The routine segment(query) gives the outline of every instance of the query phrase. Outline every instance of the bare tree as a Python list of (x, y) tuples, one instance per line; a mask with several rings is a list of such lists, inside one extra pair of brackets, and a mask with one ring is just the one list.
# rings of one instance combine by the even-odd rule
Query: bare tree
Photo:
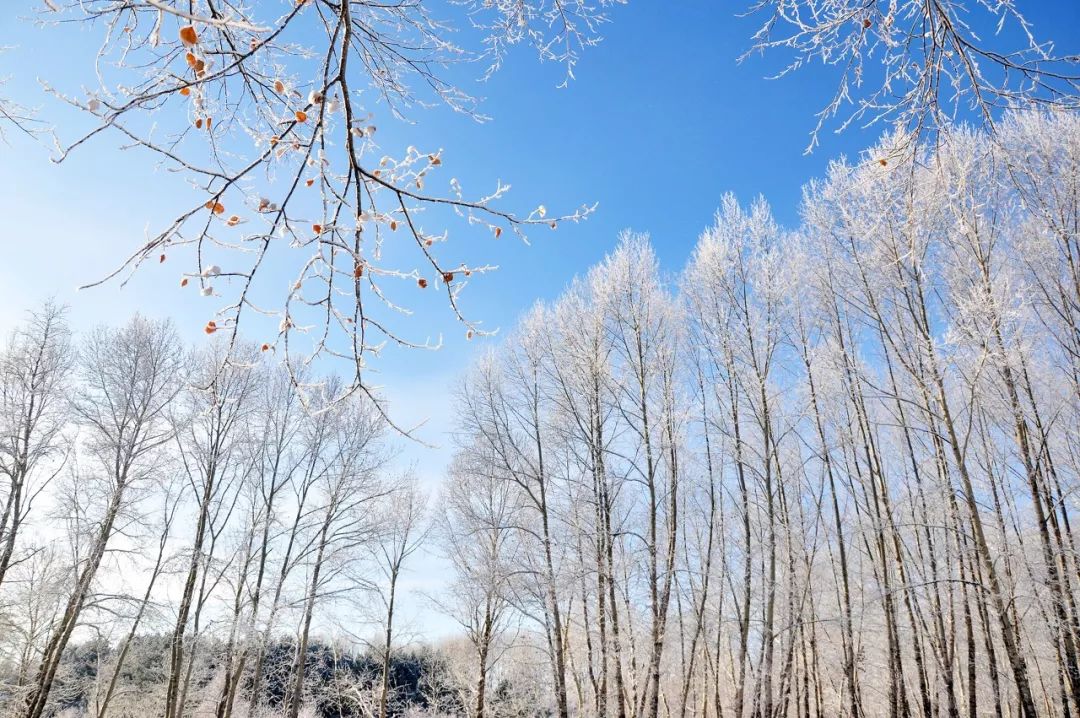
[(473, 681), (470, 712), (473, 718), (485, 718), (488, 703), (487, 693), (490, 676), (499, 652), (498, 642), (508, 627), (512, 602), (511, 596), (513, 573), (520, 559), (515, 556), (521, 545), (515, 538), (520, 509), (515, 491), (496, 474), (491, 473), (486, 463), (478, 458), (474, 448), (463, 447), (452, 463), (440, 499), (442, 511), (437, 518), (438, 531), (443, 543), (446, 560), (455, 568), (455, 579), (449, 591), (435, 599), (438, 606), (462, 627), (475, 655), (476, 667)]
[(12, 566), (11, 580), (4, 592), (0, 612), (3, 659), (7, 669), (4, 681), (5, 698), (0, 704), (6, 711), (14, 713), (21, 707), (21, 702), (32, 688), (39, 648), (48, 637), (64, 605), (64, 590), (68, 577), (66, 566), (67, 557), (62, 547), (47, 543), (31, 551), (26, 560)]
[(30, 316), (25, 324), (14, 331), (0, 360), (0, 473), (6, 484), (0, 523), (0, 588), (12, 564), (21, 527), (27, 519), (34, 501), (46, 488), (63, 464), (61, 433), (64, 427), (65, 397), (74, 356), (63, 308), (49, 301)]
[(42, 717), (62, 655), (75, 629), (121, 515), (153, 473), (152, 455), (171, 439), (173, 430), (165, 412), (179, 390), (183, 365), (176, 349), (177, 339), (169, 324), (136, 317), (121, 329), (96, 329), (84, 343), (79, 370), (81, 385), (73, 401), (73, 411), (84, 431), (84, 445), (90, 467), (76, 481), (86, 484), (83, 494), (97, 512), (88, 549), (74, 568), (73, 584), (64, 610), (52, 628), (23, 711), (26, 718)]
[(305, 561), (308, 575), (304, 592), (298, 639), (288, 682), (286, 718), (297, 718), (304, 695), (308, 648), (316, 604), (341, 590), (357, 589), (355, 582), (348, 580), (348, 563), (364, 548), (377, 538), (379, 526), (369, 518), (375, 503), (386, 496), (388, 491), (378, 472), (385, 461), (385, 453), (378, 444), (385, 425), (374, 406), (366, 400), (358, 398), (313, 417), (310, 429), (314, 447), (310, 461), (311, 470), (305, 478), (309, 483), (314, 503), (309, 512), (315, 520), (299, 556)]
[(656, 718), (660, 709), (661, 660), (666, 637), (678, 542), (681, 433), (686, 410), (680, 403), (678, 384), (680, 338), (678, 328), (682, 322), (678, 309), (662, 283), (656, 258), (644, 237), (624, 235), (618, 248), (607, 259), (596, 276), (599, 300), (606, 314), (606, 330), (611, 333), (613, 369), (611, 379), (613, 400), (627, 430), (627, 442), (622, 450), (627, 460), (625, 475), (644, 489), (645, 508), (639, 535), (645, 553), (649, 623), (648, 651), (635, 712), (636, 716)]
[(250, 349), (246, 357), (237, 354), (223, 370), (223, 347), (217, 344), (197, 358), (197, 367), (192, 374), (190, 387), (182, 395), (184, 408), (183, 429), (177, 433), (179, 453), (188, 478), (188, 486), (196, 502), (196, 514), (187, 569), (171, 641), (170, 666), (165, 709), (167, 718), (182, 716), (181, 681), (185, 666), (184, 658), (186, 635), (197, 580), (201, 571), (207, 571), (215, 556), (205, 546), (214, 525), (226, 523), (235, 505), (244, 474), (250, 470), (247, 427), (252, 408), (256, 374), (250, 363), (254, 361), (254, 348)]
[[(281, 520), (287, 503), (289, 489), (304, 463), (305, 452), (302, 432), (304, 415), (298, 395), (287, 371), (279, 366), (263, 367), (259, 371), (257, 381), (262, 390), (257, 392), (253, 400), (257, 406), (251, 415), (253, 441), (248, 445), (253, 466), (245, 490), (248, 514), (245, 535), (245, 560), (238, 579), (232, 629), (227, 654), (229, 670), (224, 681), (216, 712), (219, 718), (231, 716), (248, 662), (254, 657), (256, 665), (251, 699), (254, 706), (261, 678), (261, 660), (265, 642), (264, 635), (273, 630), (273, 615), (278, 607), (276, 595), (265, 634), (259, 630), (268, 591), (271, 587), (272, 559)], [(287, 550), (282, 565), (282, 575), (288, 575), (292, 550)]]
[(179, 496), (181, 492), (169, 483), (164, 483), (159, 531), (156, 553), (146, 581), (145, 592), (138, 603), (126, 634), (120, 645), (112, 667), (112, 671), (102, 694), (95, 696), (97, 718), (107, 718), (110, 704), (120, 684), (121, 676), (131, 649), (138, 635), (148, 611), (152, 609), (151, 599), (158, 580), (161, 576), (165, 567), (167, 546), (180, 503)]
[(405, 562), (422, 547), (428, 533), (426, 522), (427, 497), (421, 490), (415, 476), (407, 474), (398, 479), (389, 496), (384, 500), (387, 504), (384, 515), (379, 519), (382, 524), (381, 534), (371, 547), (375, 563), (381, 576), (375, 587), (384, 611), (378, 710), (378, 718), (387, 718), (390, 689), (390, 676), (395, 634), (394, 623), (400, 580)]
[(521, 496), (525, 506), (518, 526), (523, 540), (535, 547), (532, 551), (523, 551), (524, 565), (519, 569), (526, 578), (517, 599), (522, 607), (527, 603), (539, 608), (531, 617), (542, 627), (551, 674), (557, 716), (564, 718), (569, 714), (564, 615), (559, 591), (561, 550), (557, 538), (558, 475), (553, 467), (546, 415), (547, 399), (542, 387), (546, 357), (542, 337), (546, 323), (545, 310), (539, 306), (530, 314), (514, 341), (514, 349), (498, 359), (492, 354), (485, 357), (460, 390), (460, 423), (463, 439), (475, 443), (474, 451), (492, 462), (487, 470), (512, 485)]

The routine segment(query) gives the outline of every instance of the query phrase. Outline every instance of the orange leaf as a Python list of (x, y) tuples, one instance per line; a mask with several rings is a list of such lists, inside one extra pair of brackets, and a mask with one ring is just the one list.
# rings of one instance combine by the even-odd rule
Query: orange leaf
[(163, 263), (166, 259), (166, 255), (163, 253), (162, 253), (159, 258), (159, 263)]
[(305, 183), (307, 187), (311, 187), (314, 183), (314, 179), (307, 179)]
[(307, 116), (306, 112), (302, 111), (298, 111), (295, 113), (295, 117), (298, 122), (302, 123), (307, 121)]
[(398, 225), (396, 221), (391, 221), (389, 225), (391, 231), (396, 231)]
[(191, 46), (197, 44), (198, 40), (197, 34), (195, 30), (192, 26), (187, 26), (180, 29), (179, 36), (182, 43), (186, 46)]
[(261, 351), (265, 352), (269, 350), (269, 345), (265, 343), (261, 345)]
[(280, 80), (276, 80), (274, 84), (274, 88), (277, 93), (283, 93), (285, 89), (284, 83)]
[(427, 288), (428, 284), (427, 280), (423, 278), (419, 278), (417, 281), (418, 286), (422, 289)]
[(213, 212), (218, 215), (222, 214), (225, 210), (224, 206), (220, 203), (215, 202), (213, 208)]
[(494, 235), (497, 240), (500, 237), (502, 232), (502, 228), (500, 227), (495, 227), (494, 230)]
[(182, 96), (189, 96), (190, 94), (190, 88), (185, 86), (180, 89), (179, 92)]
[(197, 118), (195, 122), (195, 126), (197, 129), (201, 129), (203, 125), (203, 119), (201, 118)]
[(186, 277), (181, 279), (180, 286), (182, 287), (186, 287), (189, 282), (188, 277), (187, 279)]
[(188, 51), (185, 56), (187, 64), (192, 67), (195, 67), (197, 60), (196, 56), (192, 53)]
[(240, 219), (238, 215), (231, 215), (227, 221), (227, 226), (234, 226), (239, 223)]
[(453, 281), (454, 277), (453, 272), (444, 272), (442, 276), (443, 276), (443, 281), (448, 284)]
[(322, 225), (317, 223), (313, 225), (313, 231), (317, 234), (321, 234), (323, 229)]
[(354, 278), (361, 278), (363, 275), (363, 264), (357, 263), (354, 268), (353, 274)]

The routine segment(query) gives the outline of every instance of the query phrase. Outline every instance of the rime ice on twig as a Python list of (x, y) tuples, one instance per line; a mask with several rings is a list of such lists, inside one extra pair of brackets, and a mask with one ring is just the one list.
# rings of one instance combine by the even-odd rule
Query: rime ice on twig
[[(1052, 43), (1036, 38), (1032, 26), (1019, 9), (1017, 0), (974, 0), (970, 3), (951, 0), (756, 0), (750, 10), (770, 15), (755, 35), (751, 53), (786, 49), (791, 57), (779, 77), (817, 60), (842, 69), (835, 94), (819, 114), (807, 152), (816, 146), (823, 125), (851, 106), (850, 114), (840, 122), (840, 131), (852, 123), (870, 124), (881, 119), (912, 129), (915, 141), (944, 130), (963, 108), (972, 109), (990, 126), (999, 110), (1032, 107), (1077, 108), (1080, 104), (1080, 70), (1077, 57), (1056, 54)], [(979, 37), (983, 25), (992, 39)], [(1017, 36), (1014, 42), (1002, 35), (1008, 32)]]
[[(250, 313), (276, 317), (279, 328), (276, 337), (256, 337), (292, 367), (325, 358), (345, 360), (351, 378), (333, 400), (359, 390), (371, 394), (363, 379), (367, 359), (387, 344), (434, 349), (438, 344), (413, 341), (393, 317), (411, 313), (398, 298), (405, 287), (438, 289), (467, 336), (489, 333), (461, 310), (462, 291), (473, 276), (495, 268), (444, 257), (451, 239), (500, 236), (507, 229), (524, 240), (526, 229), (585, 219), (594, 207), (586, 206), (551, 218), (539, 209), (523, 216), (503, 207), (509, 186), (499, 182), (488, 195), (470, 199), (455, 180), (444, 179), (442, 150), (422, 151), (410, 146), (403, 154), (386, 153), (378, 147), (377, 118), (369, 109), (380, 103), (380, 116), (405, 117), (412, 108), (436, 101), (479, 118), (475, 100), (443, 77), (446, 66), (490, 55), (462, 50), (445, 39), (450, 28), (420, 4), (298, 3), (276, 18), (241, 3), (83, 0), (60, 10), (105, 27), (97, 62), (98, 85), (79, 96), (54, 95), (89, 114), (94, 124), (76, 138), (57, 143), (57, 162), (103, 132), (118, 133), (126, 146), (149, 151), (166, 169), (184, 174), (197, 195), (188, 208), (152, 231), (113, 272), (87, 286), (94, 286), (175, 255), (182, 263), (180, 284), (205, 297), (223, 297), (224, 305), (206, 310), (214, 332), (227, 333), (233, 346)], [(522, 29), (520, 4), (469, 3), (472, 18), (502, 37), (487, 51), (520, 41), (525, 30), (543, 57), (574, 65), (577, 52), (556, 52), (539, 36), (585, 48), (602, 14), (582, 4), (554, 29), (545, 2), (530, 7)], [(266, 290), (269, 258), (290, 268), (291, 280), (283, 291)], [(413, 265), (399, 266), (403, 248), (413, 246)], [(393, 261), (383, 251), (393, 242)]]

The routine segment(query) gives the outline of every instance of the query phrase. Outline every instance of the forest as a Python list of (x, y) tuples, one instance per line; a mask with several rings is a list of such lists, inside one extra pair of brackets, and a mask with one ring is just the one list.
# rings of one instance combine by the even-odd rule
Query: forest
[(1067, 3), (997, 0), (750, 0), (746, 3), (628, 3), (624, 0), (24, 0), (0, 15), (0, 430), (0, 718), (1040, 718), (1080, 716), (1080, 524), (1080, 337), (1080, 9)]
[[(918, 153), (902, 132), (888, 135), (856, 162), (834, 161), (827, 176), (805, 186), (799, 227), (779, 227), (763, 198), (746, 207), (727, 196), (678, 275), (662, 273), (648, 237), (627, 232), (607, 258), (481, 353), (453, 391), (455, 455), (443, 484), (429, 496), (411, 474), (388, 471), (392, 430), (374, 402), (362, 394), (307, 412), (290, 370), (248, 345), (222, 365), (225, 339), (186, 350), (169, 323), (139, 318), (74, 334), (57, 304), (41, 306), (7, 339), (0, 368), (0, 467), (6, 480), (0, 528), (0, 651), (4, 714), (83, 716), (256, 716), (448, 715), (489, 716), (1050, 716), (1080, 711), (1080, 537), (1074, 534), (1080, 422), (1080, 118), (1069, 111), (1007, 115), (993, 130), (957, 127), (935, 148)], [(453, 579), (432, 605), (459, 625), (458, 638), (416, 644), (395, 634), (395, 591), (420, 546), (443, 555)], [(340, 614), (362, 615), (374, 630), (362, 649), (331, 630)]]

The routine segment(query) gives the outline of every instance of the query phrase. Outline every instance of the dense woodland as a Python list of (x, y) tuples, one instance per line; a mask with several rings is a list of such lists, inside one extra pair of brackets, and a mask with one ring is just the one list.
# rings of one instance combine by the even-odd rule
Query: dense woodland
[[(338, 646), (316, 643), (308, 646), (306, 682), (312, 698), (304, 715), (349, 718), (371, 715), (376, 706), (382, 670), (381, 655), (370, 653), (352, 654)], [(462, 714), (461, 696), (442, 656), (428, 649), (401, 652), (391, 659), (389, 676), (394, 692), (388, 711), (394, 715), (414, 714), (418, 711), (442, 714)], [(99, 639), (70, 646), (66, 651), (53, 689), (55, 706), (62, 715), (97, 715), (100, 711), (100, 696), (96, 689), (101, 676), (115, 670), (120, 647)], [(119, 674), (119, 691), (107, 715), (144, 715), (164, 700), (162, 677), (169, 661), (169, 635), (137, 635), (128, 646), (129, 660), (125, 660)], [(272, 642), (266, 652), (263, 700), (266, 705), (280, 710), (288, 696), (288, 680), (296, 646), (293, 642)], [(191, 681), (202, 697), (213, 695), (209, 685), (220, 674), (215, 660), (223, 646), (214, 638), (209, 638), (212, 645), (194, 667)], [(494, 689), (493, 698), (504, 703), (513, 697), (506, 683)], [(201, 702), (195, 709), (196, 713), (212, 712), (213, 707)]]
[[(477, 361), (455, 392), (455, 457), (433, 498), (388, 468), (395, 436), (379, 406), (359, 393), (309, 412), (301, 388), (335, 380), (284, 368), (254, 346), (226, 358), (217, 342), (185, 352), (170, 325), (139, 318), (72, 337), (59, 308), (42, 307), (6, 342), (0, 379), (0, 610), (4, 715), (272, 716), (429, 714), (636, 718), (664, 716), (1043, 716), (1080, 714), (1080, 537), (1074, 534), (1080, 483), (1080, 116), (1056, 112), (1013, 114), (986, 131), (955, 128), (927, 152), (899, 133), (805, 188), (800, 227), (780, 228), (762, 199), (745, 208), (727, 196), (680, 275), (663, 273), (646, 237), (627, 234), (611, 254), (552, 303), (537, 306)], [(432, 603), (460, 625), (460, 639), (420, 646), (395, 634), (398, 581), (421, 547), (442, 553), (455, 579)], [(362, 651), (348, 628), (358, 624), (373, 636)]]

